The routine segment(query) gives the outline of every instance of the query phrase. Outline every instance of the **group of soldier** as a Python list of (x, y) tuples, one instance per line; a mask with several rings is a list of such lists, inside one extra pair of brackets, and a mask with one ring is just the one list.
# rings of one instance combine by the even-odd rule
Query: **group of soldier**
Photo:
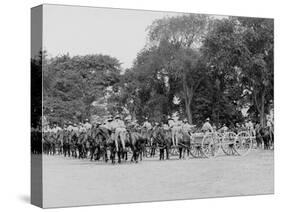
[[(141, 124), (134, 120), (128, 117), (123, 118), (117, 114), (115, 117), (109, 116), (102, 122), (97, 121), (90, 123), (87, 118), (83, 123), (74, 123), (68, 122), (61, 126), (55, 124), (51, 126), (48, 126), (43, 129), (43, 151), (47, 154), (53, 154), (60, 153), (69, 156), (71, 155), (75, 157), (83, 158), (87, 157), (94, 136), (93, 132), (97, 129), (104, 129), (109, 132), (108, 135), (110, 139), (115, 145), (117, 153), (119, 148), (125, 149), (126, 144), (125, 143), (128, 130), (129, 132), (138, 132), (142, 138), (150, 142), (153, 136), (155, 137), (160, 130), (170, 136), (171, 140), (171, 145), (177, 147), (180, 139), (186, 140), (190, 139), (191, 133), (195, 131), (206, 132), (213, 132), (217, 131), (222, 133), (226, 132), (230, 129), (224, 124), (218, 129), (210, 123), (210, 118), (206, 118), (205, 122), (203, 123), (202, 127), (198, 128), (194, 125), (190, 124), (187, 119), (179, 120), (179, 118), (175, 116), (169, 116), (166, 123), (150, 122), (148, 118)], [(236, 129), (244, 128), (251, 133), (252, 136), (260, 136), (259, 132), (261, 127), (259, 124), (254, 125), (249, 119), (246, 123), (241, 126), (236, 123)], [(32, 151), (35, 153), (40, 151), (40, 146), (38, 143), (40, 130), (32, 127)], [(266, 126), (272, 131), (271, 135), (273, 136), (273, 126), (272, 122), (268, 121)], [(76, 149), (72, 148), (75, 143)], [(90, 157), (93, 158), (93, 151)], [(117, 143), (121, 141), (121, 146)]]

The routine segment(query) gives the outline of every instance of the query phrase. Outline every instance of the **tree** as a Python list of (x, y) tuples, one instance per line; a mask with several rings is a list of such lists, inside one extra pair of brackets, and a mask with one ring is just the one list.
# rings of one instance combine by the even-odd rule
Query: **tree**
[(254, 104), (259, 115), (261, 124), (264, 126), (265, 108), (273, 100), (273, 24), (269, 19), (235, 18), (228, 18), (230, 19), (217, 20), (207, 35), (202, 47), (202, 51), (206, 60), (206, 64), (210, 67), (214, 80), (220, 84), (220, 99), (227, 97), (228, 101), (238, 110), (247, 107), (251, 108)]
[(194, 94), (200, 83), (202, 75), (198, 79), (199, 71), (196, 67), (197, 62), (199, 61), (200, 55), (196, 49), (200, 45), (208, 27), (208, 16), (191, 14), (177, 17), (173, 17), (161, 19), (154, 21), (152, 25), (150, 26), (149, 31), (150, 44), (158, 46), (158, 47), (163, 50), (161, 55), (165, 57), (165, 68), (170, 72), (171, 78), (176, 78), (181, 80), (182, 90), (180, 97), (184, 99), (185, 107), (185, 114), (189, 122), (192, 123), (192, 116), (191, 107)]
[(244, 65), (244, 70), (241, 76), (246, 89), (249, 98), (252, 102), (258, 112), (261, 125), (264, 126), (266, 119), (265, 114), (269, 112), (270, 105), (273, 104), (274, 68), (274, 23), (272, 19), (254, 18), (238, 18), (238, 20), (241, 25), (241, 33), (245, 42), (247, 49), (249, 57), (249, 62)]
[(64, 55), (62, 56), (48, 59), (43, 73), (44, 77), (43, 87), (44, 91), (44, 115), (47, 115), (51, 122), (55, 122), (62, 123), (66, 120), (76, 121), (75, 122), (84, 120), (85, 118), (89, 118), (94, 107), (92, 103), (104, 97), (107, 91), (106, 88), (112, 86), (119, 81), (120, 73), (120, 64), (118, 60), (106, 55), (91, 55), (70, 57), (69, 55)]

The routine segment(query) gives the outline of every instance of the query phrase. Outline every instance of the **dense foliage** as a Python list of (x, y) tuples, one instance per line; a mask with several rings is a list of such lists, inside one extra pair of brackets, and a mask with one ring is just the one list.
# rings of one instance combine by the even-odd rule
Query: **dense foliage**
[[(44, 105), (44, 114), (50, 122), (56, 122), (61, 123), (66, 120), (81, 121), (94, 115), (119, 114), (129, 114), (141, 123), (146, 117), (153, 121), (164, 121), (175, 112), (182, 118), (187, 118), (190, 123), (200, 124), (206, 117), (210, 117), (216, 125), (224, 123), (230, 125), (243, 121), (242, 110), (248, 110), (249, 116), (264, 124), (266, 115), (273, 106), (273, 33), (273, 20), (269, 19), (245, 18), (232, 17), (221, 19), (210, 18), (209, 16), (192, 14), (155, 20), (148, 28), (148, 43), (139, 53), (130, 69), (123, 70), (118, 59), (105, 55), (70, 56), (66, 55), (50, 58), (43, 55), (44, 64), (43, 81)], [(31, 60), (34, 65), (36, 60)]]

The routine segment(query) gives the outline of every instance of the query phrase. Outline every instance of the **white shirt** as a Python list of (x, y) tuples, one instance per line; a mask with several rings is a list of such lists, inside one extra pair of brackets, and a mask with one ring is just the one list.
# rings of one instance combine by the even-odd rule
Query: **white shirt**
[(123, 121), (119, 119), (115, 119), (117, 120), (112, 121), (111, 128), (112, 126), (112, 129), (122, 128), (126, 128), (124, 121)]
[(71, 125), (70, 124), (67, 128), (68, 131), (72, 131), (73, 130), (73, 126)]
[(109, 121), (105, 122), (102, 126), (107, 129), (110, 130), (112, 130), (112, 122), (114, 121)]
[(87, 121), (84, 125), (85, 128), (87, 129), (91, 129), (92, 127), (93, 126), (89, 123)]
[(145, 121), (143, 125), (143, 127), (149, 130), (152, 129), (152, 125), (147, 121)]
[(228, 129), (228, 127), (224, 126), (218, 130), (221, 132), (226, 132)]
[(202, 130), (205, 131), (209, 131), (213, 132), (213, 129), (210, 123), (209, 122), (205, 122), (202, 127)]
[(190, 123), (186, 123), (182, 125), (182, 128), (183, 132), (187, 133), (190, 132), (193, 126), (193, 125), (188, 124)]
[(175, 121), (171, 119), (169, 121), (168, 119), (168, 124), (171, 129), (175, 124)]
[(164, 130), (169, 130), (169, 128), (168, 124), (164, 124), (163, 127)]
[(250, 120), (247, 124), (246, 122), (246, 127), (249, 129), (253, 129), (254, 127), (252, 122)]

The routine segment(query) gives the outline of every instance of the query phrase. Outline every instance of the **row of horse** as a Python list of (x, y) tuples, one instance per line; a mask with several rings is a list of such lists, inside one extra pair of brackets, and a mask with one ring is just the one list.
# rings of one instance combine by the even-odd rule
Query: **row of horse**
[[(93, 128), (86, 132), (82, 132), (78, 134), (74, 132), (64, 131), (57, 133), (50, 133), (48, 132), (43, 134), (43, 153), (50, 155), (61, 154), (67, 157), (72, 157), (82, 159), (88, 158), (91, 160), (103, 160), (106, 162), (110, 159), (114, 164), (117, 156), (118, 164), (123, 160), (128, 160), (128, 153), (130, 153), (132, 162), (137, 162), (145, 157), (154, 157), (157, 151), (159, 151), (159, 160), (170, 159), (170, 150), (172, 146), (172, 142), (171, 133), (160, 128), (150, 131), (144, 130), (140, 131), (136, 131), (132, 129), (127, 130), (123, 135), (118, 136), (117, 146), (111, 131), (105, 128)], [(178, 147), (179, 153), (179, 158), (184, 158), (185, 153), (189, 154), (190, 140), (190, 136), (187, 135), (180, 138)], [(125, 144), (125, 148), (122, 144), (122, 138)]]
[[(38, 134), (31, 137), (33, 141), (31, 145), (33, 153), (41, 153), (43, 148), (43, 153), (50, 155), (61, 154), (67, 157), (72, 157), (82, 159), (88, 158), (91, 160), (102, 160), (106, 162), (110, 159), (114, 164), (116, 160), (116, 155), (119, 163), (123, 160), (128, 160), (128, 152), (130, 152), (132, 162), (137, 162), (145, 157), (154, 157), (157, 151), (159, 151), (159, 160), (169, 159), (171, 150), (173, 148), (172, 141), (172, 133), (159, 127), (151, 131), (143, 130), (137, 131), (133, 129), (129, 129), (122, 135), (118, 136), (117, 146), (111, 131), (105, 128), (97, 127), (98, 128), (93, 128), (85, 132), (78, 133), (66, 131), (62, 131), (58, 133), (50, 133), (52, 132), (43, 133), (43, 144), (39, 142), (41, 134)], [(184, 134), (180, 132), (176, 135), (178, 140), (178, 147), (177, 145), (179, 160), (190, 154), (191, 140), (190, 134)], [(256, 143), (259, 148), (263, 143), (264, 149), (269, 149), (273, 144), (273, 134), (268, 130), (256, 131)], [(125, 145), (125, 149), (122, 144), (122, 138)]]

